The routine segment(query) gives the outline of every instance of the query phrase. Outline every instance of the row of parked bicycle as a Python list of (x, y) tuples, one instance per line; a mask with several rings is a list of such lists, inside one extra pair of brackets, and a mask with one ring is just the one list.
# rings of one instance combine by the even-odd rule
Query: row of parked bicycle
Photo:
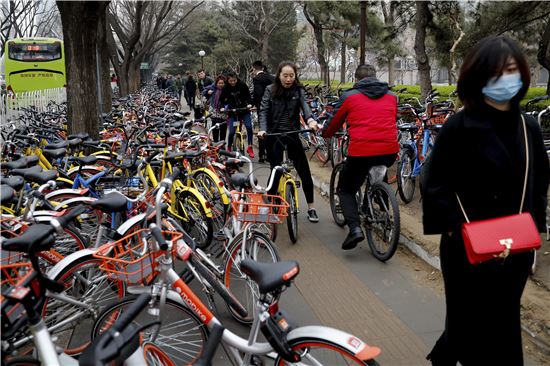
[[(52, 106), (51, 112), (41, 114), (30, 109), (17, 121), (12, 121), (2, 132), (1, 220), (2, 362), (6, 364), (93, 365), (116, 363), (139, 365), (209, 364), (215, 348), (222, 344), (232, 364), (247, 365), (269, 362), (277, 364), (374, 364), (380, 350), (345, 332), (322, 326), (296, 326), (279, 306), (279, 298), (300, 272), (296, 261), (281, 261), (276, 244), (277, 226), (286, 222), (291, 239), (297, 241), (297, 182), (286, 163), (274, 168), (265, 187), (258, 183), (252, 160), (238, 152), (224, 151), (224, 143), (213, 143), (208, 135), (220, 125), (208, 125), (204, 119), (190, 120), (177, 111), (178, 103), (153, 90), (146, 89), (116, 103), (113, 112), (103, 116), (99, 140), (93, 140), (86, 134), (66, 135), (64, 106)], [(217, 294), (235, 321), (251, 326), (247, 338), (238, 336), (223, 326), (215, 300)]]

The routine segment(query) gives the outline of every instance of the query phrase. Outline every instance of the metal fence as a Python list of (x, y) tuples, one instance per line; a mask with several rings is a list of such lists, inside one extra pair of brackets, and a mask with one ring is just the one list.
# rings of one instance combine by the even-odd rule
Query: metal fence
[(66, 102), (66, 88), (56, 88), (54, 89), (48, 89), (25, 92), (17, 93), (2, 93), (0, 96), (0, 124), (3, 124), (11, 120), (17, 119), (22, 112), (21, 108), (27, 108), (32, 107), (41, 112), (47, 111), (49, 104), (52, 102), (57, 104)]

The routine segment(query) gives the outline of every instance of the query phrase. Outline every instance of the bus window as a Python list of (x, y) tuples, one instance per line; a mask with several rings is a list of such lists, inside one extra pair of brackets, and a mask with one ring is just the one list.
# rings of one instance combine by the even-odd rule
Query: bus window
[(61, 58), (61, 44), (57, 42), (52, 44), (40, 44), (10, 43), (8, 49), (8, 57), (13, 60), (26, 62), (49, 61), (57, 60)]

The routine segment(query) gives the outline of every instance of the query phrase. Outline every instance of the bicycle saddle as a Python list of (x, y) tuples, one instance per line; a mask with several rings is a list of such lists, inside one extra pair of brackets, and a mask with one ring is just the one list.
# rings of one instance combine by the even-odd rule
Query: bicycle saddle
[(34, 163), (38, 162), (38, 157), (32, 156), (28, 156), (30, 157), (23, 157), (17, 160), (12, 161), (4, 163), (2, 163), (2, 168), (5, 169), (10, 170), (15, 169), (19, 169), (27, 167), (30, 165), (34, 165)]
[(56, 149), (65, 148), (68, 146), (69, 146), (69, 141), (65, 140), (63, 140), (58, 142), (52, 143), (50, 143), (45, 146), (44, 145), (44, 149), (52, 150)]
[(71, 157), (70, 156), (69, 161), (73, 161), (80, 165), (84, 165), (95, 164), (97, 161), (97, 157), (92, 155), (85, 157)]
[(414, 123), (403, 123), (405, 124), (398, 125), (398, 129), (402, 131), (414, 131), (419, 129), (419, 127)]
[(254, 281), (258, 284), (260, 293), (265, 294), (279, 289), (284, 286), (289, 286), (291, 282), (299, 273), (299, 265), (297, 261), (285, 261), (273, 263), (267, 263), (259, 262), (246, 258), (240, 264), (240, 269)]
[[(238, 188), (239, 190), (243, 188), (251, 188), (249, 176), (248, 174), (240, 173), (236, 173), (232, 175), (231, 176), (231, 181), (234, 187)], [(257, 184), (257, 179), (258, 178), (254, 177), (254, 183)]]
[(79, 134), (69, 135), (68, 138), (69, 140), (76, 139), (86, 140), (90, 137), (88, 133), (77, 133)]
[(90, 204), (90, 206), (101, 211), (105, 213), (122, 212), (126, 211), (127, 207), (127, 199), (121, 194), (113, 192), (106, 195), (102, 198), (95, 201)]
[(71, 147), (75, 147), (81, 144), (82, 142), (83, 141), (79, 138), (76, 138), (68, 140), (69, 146)]
[(54, 230), (52, 226), (47, 224), (38, 224), (30, 226), (21, 236), (5, 240), (2, 243), (2, 249), (9, 251), (13, 251), (27, 253), (30, 251), (31, 247), (34, 247), (36, 252), (50, 250), (55, 243), (55, 238), (53, 234)]
[(29, 181), (41, 184), (43, 184), (51, 180), (55, 180), (58, 176), (58, 171), (56, 170), (49, 170), (45, 171), (37, 172), (32, 172), (25, 174), (24, 175), (25, 179)]
[(38, 166), (33, 166), (28, 168), (18, 169), (14, 169), (10, 171), (12, 175), (23, 176), (24, 176), (27, 174), (37, 172), (41, 172), (43, 168), (37, 165)]
[(43, 154), (54, 159), (57, 159), (62, 157), (66, 155), (67, 150), (64, 148), (61, 148), (57, 149), (49, 149), (43, 150)]
[(3, 184), (1, 185), (0, 186), (0, 202), (10, 202), (15, 198), (16, 194), (14, 189), (8, 185), (4, 184)]
[(23, 187), (24, 183), (24, 179), (22, 177), (18, 176), (13, 176), (9, 177), (1, 177), (0, 180), (0, 184), (3, 185), (7, 185), (14, 189), (18, 191), (19, 190)]

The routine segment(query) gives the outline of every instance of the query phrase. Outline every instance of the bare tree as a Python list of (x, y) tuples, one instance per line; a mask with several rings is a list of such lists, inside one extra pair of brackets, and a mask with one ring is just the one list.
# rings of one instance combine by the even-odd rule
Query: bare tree
[(427, 1), (416, 1), (416, 32), (414, 49), (415, 51), (419, 74), (419, 79), (422, 97), (426, 97), (431, 90), (431, 85), (430, 66), (425, 44), (426, 38), (426, 28), (431, 19), (432, 15), (429, 9)]
[(1, 15), (0, 20), (0, 56), (4, 51), (4, 47), (7, 40), (11, 38), (28, 37), (56, 35), (49, 32), (55, 28), (55, 19), (59, 23), (59, 14), (56, 7), (51, 3), (44, 1), (33, 1), (29, 0), (7, 1), (4, 0), (0, 2), (0, 11)]
[(158, 2), (132, 1), (114, 1), (109, 10), (107, 19), (112, 32), (107, 32), (109, 49), (111, 61), (119, 79), (121, 96), (139, 88), (140, 74), (140, 65), (144, 60), (159, 52), (175, 38), (178, 33), (184, 31), (188, 25), (186, 21), (192, 12), (204, 2), (176, 2), (172, 1)]
[(297, 5), (287, 6), (281, 3), (270, 1), (258, 1), (256, 2), (238, 2), (234, 3), (224, 2), (223, 14), (227, 16), (233, 25), (235, 25), (246, 37), (250, 39), (257, 45), (262, 60), (266, 65), (268, 61), (269, 40), (274, 31), (296, 10)]

